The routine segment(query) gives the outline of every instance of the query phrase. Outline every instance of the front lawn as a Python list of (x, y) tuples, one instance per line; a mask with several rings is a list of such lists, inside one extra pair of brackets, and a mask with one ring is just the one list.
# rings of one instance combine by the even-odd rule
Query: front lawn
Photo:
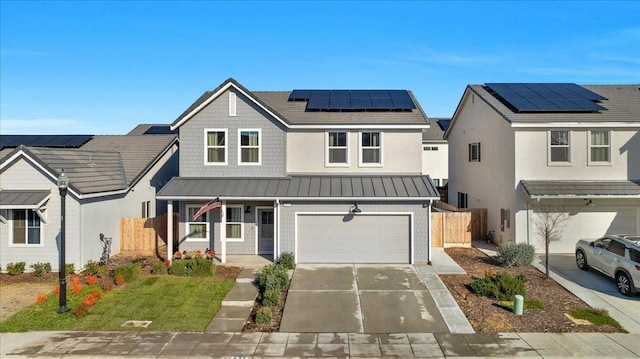
[[(101, 299), (89, 309), (85, 317), (77, 318), (73, 313), (73, 309), (82, 300), (80, 295), (68, 295), (68, 302), (72, 312), (61, 314), (56, 313), (58, 300), (56, 294), (50, 294), (44, 303), (34, 305), (18, 313), (0, 324), (0, 332), (40, 330), (124, 330), (167, 331), (203, 331), (218, 310), (224, 298), (234, 285), (233, 280), (223, 279), (165, 276), (153, 276), (141, 278), (122, 287), (103, 294)], [(146, 328), (121, 327), (126, 320), (144, 320), (153, 322)], [(81, 295), (92, 292), (94, 288), (86, 286)]]

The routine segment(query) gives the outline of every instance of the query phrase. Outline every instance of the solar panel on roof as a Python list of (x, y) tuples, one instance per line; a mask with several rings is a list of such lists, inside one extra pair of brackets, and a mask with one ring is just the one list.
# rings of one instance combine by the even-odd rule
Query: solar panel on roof
[(450, 125), (451, 121), (452, 120), (437, 120), (437, 122), (439, 126), (443, 131), (447, 131)]
[(489, 83), (485, 85), (499, 100), (516, 112), (593, 112), (607, 109), (594, 102), (601, 100), (606, 100), (606, 98), (575, 84), (569, 83)]
[(382, 110), (409, 110), (417, 108), (406, 90), (293, 90), (289, 96), (288, 101), (308, 101), (306, 109), (314, 111), (336, 111), (347, 110), (351, 111)]
[(169, 125), (152, 125), (143, 133), (146, 134), (177, 134), (177, 129), (175, 130), (171, 130)]
[(0, 135), (0, 148), (13, 148), (22, 145), (29, 147), (42, 147), (65, 148), (79, 148), (94, 137), (93, 135)]

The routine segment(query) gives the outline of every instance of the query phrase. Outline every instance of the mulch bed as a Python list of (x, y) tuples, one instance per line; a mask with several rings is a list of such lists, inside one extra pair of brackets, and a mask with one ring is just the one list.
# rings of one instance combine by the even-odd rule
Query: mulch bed
[[(475, 248), (446, 248), (446, 253), (450, 256), (466, 271), (468, 275), (441, 275), (440, 277), (451, 293), (477, 333), (524, 332), (619, 332), (618, 328), (608, 325), (577, 325), (567, 318), (564, 314), (576, 309), (590, 308), (585, 303), (551, 279), (547, 279), (545, 275), (532, 266), (508, 268), (504, 268), (494, 264), (491, 258)], [(498, 301), (484, 297), (478, 297), (469, 290), (468, 286), (474, 279), (484, 277), (486, 273), (496, 273), (507, 270), (513, 276), (520, 274), (525, 276), (527, 280), (525, 284), (526, 292), (525, 300), (539, 300), (543, 305), (544, 309), (525, 309), (523, 316), (517, 316), (500, 305)]]
[(287, 294), (287, 290), (283, 290), (280, 295), (279, 306), (275, 307), (271, 307), (272, 311), (272, 321), (268, 324), (259, 324), (255, 322), (255, 316), (258, 310), (262, 308), (261, 304), (262, 298), (262, 293), (259, 293), (254, 304), (250, 317), (248, 321), (243, 328), (243, 332), (278, 332), (279, 330)]

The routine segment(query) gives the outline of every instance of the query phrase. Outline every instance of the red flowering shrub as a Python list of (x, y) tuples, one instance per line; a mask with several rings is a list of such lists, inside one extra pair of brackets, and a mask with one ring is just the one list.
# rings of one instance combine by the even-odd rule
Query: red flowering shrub
[(87, 313), (88, 311), (88, 307), (83, 301), (76, 306), (74, 310), (74, 314), (79, 318), (80, 318), (84, 317)]
[(88, 275), (85, 279), (86, 284), (89, 285), (96, 285), (98, 281), (98, 280), (97, 276), (93, 275), (89, 276)]
[(105, 283), (102, 285), (102, 289), (106, 292), (108, 292), (112, 290), (112, 284), (110, 283)]
[(124, 284), (125, 280), (124, 276), (121, 274), (117, 274), (115, 277), (115, 281), (116, 285), (120, 286)]
[(76, 276), (72, 278), (72, 282), (73, 282), (71, 290), (73, 294), (79, 294), (82, 290), (82, 286), (80, 283), (80, 278)]
[(46, 295), (45, 293), (41, 293), (37, 295), (36, 301), (39, 305), (40, 304), (44, 303), (46, 300)]
[(57, 285), (56, 286), (54, 290), (54, 293), (58, 295), (60, 294), (60, 285), (59, 284)]

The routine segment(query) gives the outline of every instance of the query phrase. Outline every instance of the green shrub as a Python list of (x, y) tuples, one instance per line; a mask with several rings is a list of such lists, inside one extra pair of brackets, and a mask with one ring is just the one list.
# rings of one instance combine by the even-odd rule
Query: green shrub
[(257, 311), (255, 318), (255, 322), (258, 324), (268, 324), (271, 322), (272, 318), (272, 312), (271, 308), (267, 307), (263, 307)]
[(74, 263), (65, 263), (65, 275), (74, 274), (75, 272), (75, 268)]
[(155, 262), (152, 268), (152, 273), (156, 275), (160, 275), (167, 274), (167, 270), (165, 264), (162, 262)]
[(278, 306), (279, 304), (280, 296), (280, 292), (279, 290), (275, 290), (271, 289), (273, 290), (266, 290), (263, 294), (262, 301), (262, 305), (265, 306)]
[(524, 243), (516, 243), (518, 244), (509, 243), (498, 248), (498, 254), (494, 258), (498, 265), (505, 267), (514, 267), (531, 265), (534, 259), (535, 253), (535, 249), (532, 245)]
[(169, 271), (170, 274), (180, 276), (188, 276), (209, 277), (215, 275), (215, 264), (210, 260), (200, 257), (196, 257), (188, 259), (174, 260), (172, 265)]
[(289, 281), (288, 273), (284, 267), (279, 265), (271, 264), (270, 265), (264, 266), (261, 272), (259, 279), (259, 286), (262, 291), (275, 290), (279, 291), (288, 287)]
[(39, 263), (32, 264), (30, 267), (34, 269), (34, 275), (38, 277), (39, 277), (47, 273), (51, 272), (51, 264), (47, 262), (48, 263), (44, 263), (38, 262)]
[(123, 277), (126, 283), (129, 283), (136, 280), (140, 276), (141, 272), (141, 263), (125, 263), (127, 264), (122, 264), (115, 268), (114, 272), (114, 276), (117, 276), (119, 273)]
[(294, 255), (292, 252), (286, 252), (282, 253), (279, 259), (279, 263), (278, 264), (284, 268), (286, 270), (290, 270), (295, 268), (295, 264)]
[(7, 272), (11, 275), (18, 275), (24, 273), (24, 271), (26, 263), (24, 262), (18, 262), (14, 263), (8, 263), (7, 266)]
[(93, 276), (98, 274), (98, 270), (99, 266), (98, 263), (91, 260), (89, 260), (86, 265), (85, 271), (85, 275), (89, 276)]
[(105, 278), (109, 277), (109, 275), (110, 271), (108, 266), (104, 265), (100, 265), (99, 267), (98, 265), (97, 276), (100, 278)]
[(189, 264), (187, 265), (191, 266), (191, 276), (205, 277), (209, 277), (215, 275), (215, 265), (213, 261), (200, 257), (195, 257), (189, 260), (188, 259)]
[(517, 294), (524, 296), (526, 293), (524, 285), (526, 279), (521, 275), (514, 277), (506, 272), (500, 272), (492, 276), (490, 275), (474, 280), (470, 285), (470, 289), (475, 295), (484, 296), (502, 301), (513, 300), (513, 297)]

